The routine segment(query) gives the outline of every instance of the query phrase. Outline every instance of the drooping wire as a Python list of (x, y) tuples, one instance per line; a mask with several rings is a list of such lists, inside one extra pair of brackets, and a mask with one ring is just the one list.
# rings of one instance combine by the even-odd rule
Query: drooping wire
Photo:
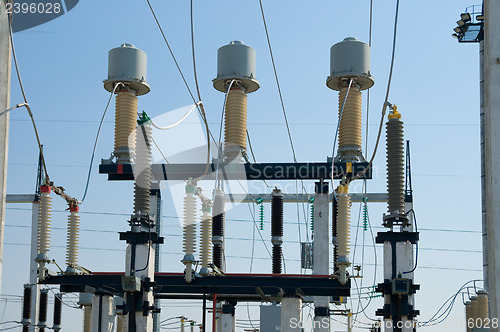
[(400, 1), (396, 0), (396, 10), (395, 15), (393, 36), (392, 51), (390, 67), (389, 75), (384, 103), (382, 109), (382, 114), (379, 126), (378, 134), (373, 152), (367, 167), (355, 177), (352, 180), (358, 179), (366, 173), (373, 163), (375, 157), (377, 152), (382, 131), (383, 125), (384, 117), (386, 113), (386, 109), (388, 104), (390, 89), (392, 78), (393, 73), (395, 56), (397, 35), (397, 31), (399, 11), (399, 5)]
[(16, 105), (15, 108), (22, 107), (24, 106), (27, 110), (31, 120), (35, 133), (36, 138), (41, 156), (41, 159), (43, 164), (43, 168), (47, 182), (49, 179), (49, 177), (46, 165), (45, 158), (42, 147), (35, 121), (28, 102), (27, 98), (22, 81), (19, 68), (17, 57), (14, 44), (13, 37), (12, 26), (13, 14), (9, 14), (9, 36), (12, 53), (13, 58), (17, 77), (18, 79), (20, 89), (23, 97), (24, 103)]
[(102, 126), (106, 115), (113, 96), (117, 88), (117, 87), (121, 85), (121, 83), (117, 83), (114, 87), (112, 92), (111, 93), (100, 121), (97, 132), (92, 152), (89, 167), (86, 183), (84, 191), (81, 202), (83, 203), (86, 197), (88, 189), (91, 176), (91, 172), (95, 155), (96, 150)]
[[(296, 163), (297, 159), (292, 137), (288, 120), (286, 110), (280, 85), (273, 53), (266, 21), (262, 0), (259, 1), (260, 10), (265, 32), (274, 74), (278, 92), (282, 110), (287, 131), (287, 133), (291, 148), (294, 162)], [(302, 193), (306, 192), (303, 180), (301, 178)], [(297, 213), (298, 217), (300, 216), (299, 207), (299, 203), (297, 200)], [(301, 242), (300, 224), (299, 222), (299, 239)], [(296, 179), (296, 192), (298, 192), (298, 182)], [(308, 233), (307, 224), (306, 225), (306, 235), (308, 238)]]

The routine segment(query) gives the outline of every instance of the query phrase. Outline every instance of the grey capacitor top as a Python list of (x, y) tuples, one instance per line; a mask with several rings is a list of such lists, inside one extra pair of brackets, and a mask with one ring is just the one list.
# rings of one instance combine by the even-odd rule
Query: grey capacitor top
[(340, 83), (342, 79), (354, 78), (362, 91), (373, 86), (374, 82), (370, 72), (370, 47), (365, 43), (360, 41), (353, 37), (349, 37), (332, 46), (330, 50), (330, 75), (327, 79), (327, 86), (332, 89), (336, 90), (340, 90)]
[(109, 51), (108, 60), (108, 78), (104, 82), (105, 89), (111, 92), (114, 87), (114, 83), (120, 82), (124, 83), (134, 90), (138, 96), (148, 93), (150, 90), (149, 86), (146, 81), (147, 77), (147, 56), (145, 52), (137, 48), (133, 44), (125, 43), (120, 46)]
[(259, 88), (259, 83), (256, 79), (256, 50), (240, 41), (232, 41), (228, 44), (218, 49), (217, 58), (217, 76), (213, 81), (214, 88), (222, 92), (226, 92), (229, 82), (234, 79), (239, 81), (248, 93), (255, 91)]

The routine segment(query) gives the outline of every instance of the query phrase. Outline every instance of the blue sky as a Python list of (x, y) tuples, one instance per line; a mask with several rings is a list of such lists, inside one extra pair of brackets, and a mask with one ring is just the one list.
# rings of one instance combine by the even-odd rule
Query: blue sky
[[(460, 0), (429, 1), (401, 2), (395, 67), (389, 101), (398, 105), (406, 124), (405, 135), (411, 142), (415, 209), (421, 229), (419, 263), (415, 278), (422, 285), (416, 299), (416, 307), (421, 310), (420, 320), (428, 320), (447, 298), (469, 279), (482, 279), (479, 129), (479, 75), (478, 44), (460, 45), (450, 36), (461, 12), (474, 3)], [(139, 98), (139, 108), (154, 116), (191, 104), (191, 100), (170, 56), (145, 1), (109, 0), (105, 2), (82, 1), (66, 15), (43, 25), (15, 34), (14, 38), (23, 81), (41, 136), (51, 180), (67, 189), (68, 194), (81, 198), (97, 127), (109, 95), (101, 83), (107, 76), (107, 51), (125, 42), (133, 43), (148, 54), (148, 80), (152, 92)], [(298, 161), (324, 161), (331, 153), (337, 118), (337, 92), (327, 89), (325, 81), (329, 73), (329, 48), (349, 35), (368, 42), (369, 20), (369, 1), (264, 1), (269, 32)], [(196, 55), (200, 88), (212, 132), (217, 136), (224, 95), (213, 89), (211, 80), (216, 76), (216, 50), (232, 40), (241, 40), (257, 50), (257, 77), (262, 88), (248, 96), (248, 128), (257, 160), (263, 162), (293, 161), (257, 1), (219, 1), (195, 2), (195, 31)], [(115, 232), (127, 230), (127, 217), (132, 211), (132, 183), (107, 182), (106, 177), (98, 174), (95, 163), (87, 199), (82, 206), (80, 264), (94, 271), (121, 271), (124, 265), (123, 244)], [(370, 97), (368, 155), (372, 153), (386, 87), (390, 61), (395, 1), (374, 1), (371, 71), (375, 81)], [(7, 205), (2, 295), (20, 295), (23, 283), (28, 281), (30, 205)], [(32, 193), (35, 187), (37, 148), (33, 131), (26, 113), (20, 109), (11, 113), (8, 182), (8, 193)], [(191, 54), (189, 1), (167, 2), (151, 0), (190, 87), (194, 89)], [(162, 271), (181, 271), (181, 234), (169, 192), (164, 190), (163, 229), (167, 238), (162, 257)], [(245, 205), (228, 213), (227, 236), (239, 239), (228, 239), (227, 255), (251, 257), (252, 248), (252, 217)], [(290, 204), (286, 210), (285, 253), (287, 273), (300, 273), (298, 240), (305, 241), (304, 208), (300, 206), (301, 239), (297, 227), (297, 205)], [(182, 315), (201, 321), (201, 305), (188, 305), (164, 301), (162, 318)], [(108, 157), (113, 147), (113, 112), (111, 108), (105, 121), (96, 154), (97, 159)], [(385, 188), (385, 152), (382, 144), (374, 162), (379, 173), (368, 184), (368, 192), (383, 192)], [(364, 286), (373, 284), (374, 258), (370, 235), (365, 233)], [(54, 246), (65, 246), (66, 213), (54, 212), (52, 242)], [(256, 234), (254, 272), (270, 272), (270, 261), (260, 238)], [(80, 324), (83, 314), (78, 310), (64, 307), (63, 328)], [(249, 272), (250, 259), (228, 258), (228, 272)], [(369, 207), (372, 226), (381, 226), (385, 204), (371, 203)], [(20, 303), (8, 300), (2, 321), (19, 319)], [(451, 326), (463, 319), (464, 308), (459, 299), (450, 317), (450, 331), (464, 330)], [(23, 100), (13, 71), (11, 105)], [(64, 248), (53, 247), (50, 256), (64, 263)], [(366, 313), (371, 319), (382, 301), (372, 301)], [(54, 197), (54, 210), (65, 210), (64, 201)], [(239, 305), (238, 319), (249, 319), (244, 305)], [(359, 206), (354, 203), (352, 224), (356, 225)], [(258, 310), (250, 306), (250, 317), (258, 319)], [(262, 234), (269, 246), (269, 224)], [(362, 231), (358, 238), (357, 256), (361, 253)], [(366, 120), (366, 98), (363, 94), (364, 116)], [(383, 279), (379, 265), (377, 282)], [(360, 314), (359, 321), (368, 322), (367, 318)], [(269, 220), (270, 207), (266, 206), (266, 216)], [(382, 250), (377, 248), (380, 265)], [(254, 190), (266, 191), (264, 185)], [(352, 306), (358, 306), (354, 295)]]

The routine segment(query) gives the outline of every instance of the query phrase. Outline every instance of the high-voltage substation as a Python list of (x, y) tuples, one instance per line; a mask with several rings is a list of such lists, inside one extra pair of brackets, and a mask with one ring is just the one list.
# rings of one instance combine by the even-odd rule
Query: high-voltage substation
[[(373, 158), (368, 162), (362, 152), (362, 92), (373, 86), (374, 81), (370, 73), (370, 47), (352, 36), (332, 46), (330, 74), (325, 82), (330, 89), (338, 91), (338, 151), (324, 162), (306, 163), (250, 163), (247, 156), (247, 96), (261, 88), (256, 75), (256, 51), (241, 41), (233, 41), (218, 50), (217, 74), (212, 86), (224, 94), (224, 140), (209, 164), (152, 164), (153, 122), (146, 112), (138, 113), (138, 97), (151, 91), (146, 79), (146, 54), (131, 44), (124, 44), (109, 51), (108, 77), (104, 82), (105, 89), (116, 96), (114, 143), (112, 158), (102, 160), (99, 171), (113, 181), (134, 181), (134, 202), (128, 222), (129, 229), (118, 234), (127, 244), (124, 273), (92, 273), (78, 265), (79, 205), (70, 206), (67, 241), (67, 270), (57, 275), (47, 270), (50, 234), (50, 187), (42, 186), (38, 222), (38, 277), (40, 283), (60, 285), (60, 293), (81, 292), (80, 304), (85, 308), (85, 331), (159, 331), (159, 299), (200, 299), (203, 309), (202, 331), (236, 332), (236, 312), (240, 302), (271, 302), (280, 305), (279, 314), (282, 331), (301, 331), (299, 325), (289, 324), (295, 319), (302, 319), (303, 302), (314, 303), (314, 331), (330, 331), (331, 304), (350, 295), (352, 275), (348, 271), (350, 265), (351, 204), (370, 196), (354, 195), (349, 190), (352, 181), (371, 179)], [(284, 203), (308, 200), (298, 194), (284, 193), (279, 187), (271, 188), (269, 193), (248, 193), (262, 206), (270, 202), (272, 259), (268, 274), (235, 274), (228, 270), (224, 261), (226, 231), (225, 220), (228, 197), (224, 183), (229, 174), (230, 179), (251, 181), (274, 180), (315, 180), (315, 190), (311, 200), (314, 222), (314, 232), (307, 265), (313, 274), (283, 274), (283, 243), (287, 235), (284, 231)], [(402, 119), (396, 107), (388, 102), (383, 106), (390, 109), (386, 126), (387, 164), (387, 196), (388, 212), (383, 218), (383, 225), (389, 230), (377, 234), (377, 242), (384, 244), (384, 281), (377, 287), (384, 297), (384, 307), (376, 312), (384, 319), (386, 331), (414, 331), (414, 318), (419, 313), (413, 307), (413, 297), (418, 286), (413, 283), (413, 246), (418, 240), (411, 217), (411, 197), (405, 189), (405, 154)], [(159, 271), (161, 209), (160, 181), (184, 180), (182, 226), (184, 271)], [(216, 183), (211, 192), (202, 189), (199, 182), (208, 180)], [(23, 322), (29, 328), (31, 308), (23, 311)], [(212, 311), (212, 327), (206, 325), (209, 300)], [(40, 310), (46, 307), (46, 293), (40, 299)], [(267, 309), (261, 309), (261, 331), (266, 331), (262, 317)], [(39, 315), (40, 328), (45, 323)], [(53, 327), (60, 325), (60, 316)]]

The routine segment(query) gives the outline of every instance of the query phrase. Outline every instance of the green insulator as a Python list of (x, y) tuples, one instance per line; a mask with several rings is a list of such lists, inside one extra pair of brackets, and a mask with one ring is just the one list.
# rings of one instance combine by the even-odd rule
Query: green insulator
[(366, 231), (368, 230), (368, 214), (367, 197), (363, 198), (363, 230)]
[(264, 230), (264, 210), (263, 199), (261, 198), (257, 199), (256, 198), (255, 202), (258, 206), (259, 204), (259, 208), (260, 226), (260, 230)]
[(312, 198), (309, 200), (311, 212), (311, 227), (310, 225), (311, 231), (314, 231), (314, 198)]

